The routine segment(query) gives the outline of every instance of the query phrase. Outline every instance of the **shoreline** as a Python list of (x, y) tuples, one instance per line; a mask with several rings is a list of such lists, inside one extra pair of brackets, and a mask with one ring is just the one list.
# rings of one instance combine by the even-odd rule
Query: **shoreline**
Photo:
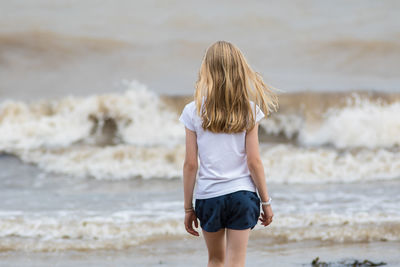
[[(207, 261), (207, 252), (203, 238), (194, 238), (189, 236), (182, 239), (178, 239), (155, 241), (150, 241), (138, 247), (118, 251), (114, 250), (76, 251), (44, 252), (0, 252), (0, 266), (39, 266), (43, 267), (50, 266), (92, 266), (139, 266), (186, 266), (189, 261), (192, 267), (199, 266), (205, 266)], [(383, 242), (339, 244), (330, 244), (322, 242), (296, 242), (279, 245), (267, 245), (260, 240), (250, 237), (246, 262), (246, 267), (268, 265), (273, 266), (309, 266), (316, 257), (325, 262), (339, 265), (339, 261), (369, 260), (373, 262), (385, 262), (389, 266), (400, 266), (400, 257), (397, 253), (400, 249), (400, 242)]]

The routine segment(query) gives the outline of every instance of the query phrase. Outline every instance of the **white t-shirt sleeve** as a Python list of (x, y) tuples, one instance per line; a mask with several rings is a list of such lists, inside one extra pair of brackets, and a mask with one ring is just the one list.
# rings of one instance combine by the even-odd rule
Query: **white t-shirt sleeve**
[(183, 123), (185, 126), (187, 128), (192, 131), (195, 131), (195, 128), (193, 123), (192, 116), (193, 113), (189, 106), (190, 105), (186, 105), (183, 110), (181, 116), (179, 117), (179, 121)]
[(262, 111), (258, 106), (257, 104), (256, 106), (256, 110), (255, 123), (258, 123), (261, 119), (265, 117), (264, 113)]

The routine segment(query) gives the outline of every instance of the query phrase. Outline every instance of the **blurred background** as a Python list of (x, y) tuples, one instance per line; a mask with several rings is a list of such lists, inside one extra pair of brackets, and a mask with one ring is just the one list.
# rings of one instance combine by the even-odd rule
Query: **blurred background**
[(170, 266), (204, 266), (207, 258), (204, 241), (185, 235), (183, 224), (182, 168), (184, 157), (184, 126), (177, 121), (183, 106), (192, 100), (199, 67), (206, 48), (217, 40), (230, 41), (240, 48), (253, 68), (262, 74), (265, 82), (279, 89), (280, 108), (260, 123), (260, 151), (265, 169), (268, 188), (273, 199), (274, 221), (268, 228), (256, 227), (249, 242), (248, 266), (258, 266), (268, 263), (278, 266), (297, 266), (310, 263), (314, 257), (340, 265), (341, 261), (366, 258), (400, 266), (400, 207), (400, 119), (400, 25), (398, 1), (318, 1), (314, 0), (278, 1), (134, 1), (100, 1), (0, 0), (0, 266), (99, 266), (152, 266), (163, 264)]
[(400, 55), (399, 32), (400, 24), (397, 13), (400, 4), (396, 1), (294, 1), (251, 1), (246, 4), (241, 1), (206, 1), (199, 3), (184, 1), (83, 1), (19, 1), (1, 2), (0, 57), (0, 90), (2, 98), (11, 97), (24, 98), (58, 96), (69, 94), (89, 94), (113, 91), (113, 86), (123, 79), (136, 79), (145, 84), (153, 91), (164, 94), (189, 94), (193, 92), (193, 86), (204, 51), (212, 43), (218, 40), (231, 41), (242, 50), (254, 68), (263, 74), (267, 82), (288, 92), (307, 90), (320, 91), (376, 90), (381, 91), (398, 91)]

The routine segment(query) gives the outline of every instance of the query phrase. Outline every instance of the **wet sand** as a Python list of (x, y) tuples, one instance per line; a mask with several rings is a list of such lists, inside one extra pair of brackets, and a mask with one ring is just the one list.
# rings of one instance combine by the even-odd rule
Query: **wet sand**
[[(163, 241), (151, 241), (134, 248), (118, 251), (108, 250), (55, 252), (25, 253), (21, 251), (17, 252), (0, 252), (0, 266), (35, 266), (39, 267), (54, 266), (64, 267), (71, 266), (174, 266), (206, 266), (207, 260), (207, 253), (203, 238), (187, 237), (183, 239), (171, 239)], [(248, 249), (246, 266), (309, 266), (314, 258), (319, 257), (321, 261), (332, 263), (332, 266), (345, 266), (338, 263), (342, 261), (351, 262), (355, 260), (362, 261), (367, 259), (373, 262), (386, 262), (388, 266), (400, 266), (400, 257), (398, 253), (400, 249), (400, 242), (353, 243), (349, 244), (332, 244), (310, 241), (289, 243), (278, 245), (273, 244), (266, 246), (264, 241), (251, 238)]]

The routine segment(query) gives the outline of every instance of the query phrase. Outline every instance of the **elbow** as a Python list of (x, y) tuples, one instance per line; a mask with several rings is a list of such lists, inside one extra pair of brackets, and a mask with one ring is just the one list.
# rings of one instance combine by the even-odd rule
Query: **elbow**
[(183, 168), (190, 171), (197, 171), (198, 167), (198, 163), (196, 162), (186, 162), (185, 160)]
[(251, 172), (252, 172), (258, 169), (263, 167), (261, 159), (257, 158), (258, 159), (248, 160), (247, 163), (248, 167)]

